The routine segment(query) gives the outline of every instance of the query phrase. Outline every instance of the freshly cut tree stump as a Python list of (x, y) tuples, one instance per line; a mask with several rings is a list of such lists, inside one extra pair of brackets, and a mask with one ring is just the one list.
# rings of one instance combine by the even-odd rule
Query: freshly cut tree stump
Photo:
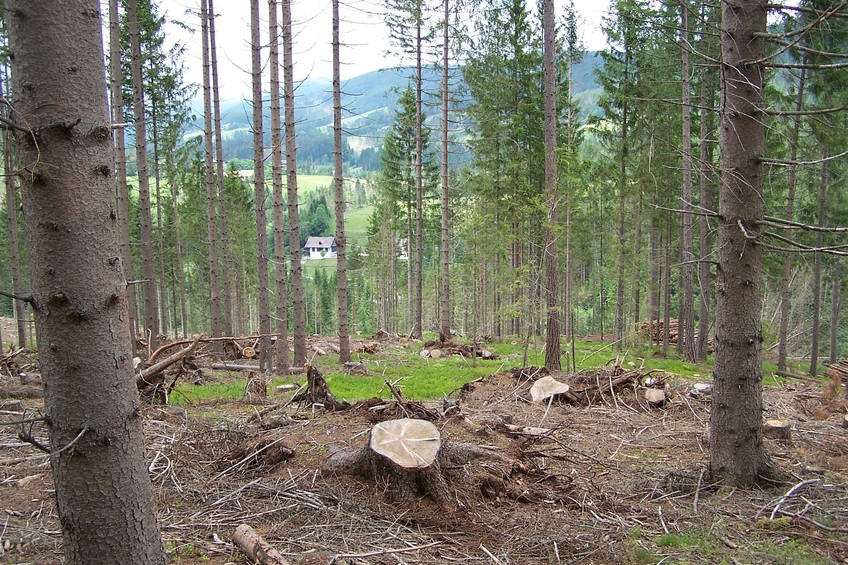
[(560, 394), (564, 394), (570, 392), (570, 386), (559, 381), (550, 376), (546, 376), (537, 380), (530, 389), (531, 398), (533, 403), (542, 403), (555, 396)]
[(791, 440), (791, 422), (784, 420), (771, 419), (765, 421), (762, 428), (764, 437), (780, 440)]
[(391, 503), (411, 503), (422, 497), (428, 497), (444, 508), (450, 508), (455, 497), (450, 486), (450, 477), (446, 476), (445, 469), (453, 469), (461, 466), (474, 458), (492, 456), (493, 452), (473, 444), (443, 445), (438, 428), (426, 420), (404, 418), (381, 422), (372, 427), (367, 444), (357, 451), (336, 453), (329, 460), (326, 466), (327, 470), (348, 473), (372, 480), (384, 487), (387, 498)]

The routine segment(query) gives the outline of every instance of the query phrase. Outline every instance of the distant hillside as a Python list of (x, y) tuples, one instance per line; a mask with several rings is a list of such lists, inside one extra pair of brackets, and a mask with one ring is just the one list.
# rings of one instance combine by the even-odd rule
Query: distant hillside
[[(383, 138), (392, 122), (399, 93), (410, 83), (413, 71), (412, 67), (371, 72), (342, 82), (343, 124), (348, 151), (346, 159), (349, 166), (372, 170), (379, 168), (379, 151)], [(307, 79), (296, 86), (296, 108), (298, 144), (298, 163), (306, 168), (312, 165), (325, 165), (331, 163), (332, 149), (332, 100), (331, 81), (323, 79)], [(250, 125), (251, 110), (249, 101), (241, 101), (222, 107), (222, 125), (224, 132), (224, 159), (252, 158), (253, 152)], [(581, 106), (581, 113), (587, 115), (596, 109), (599, 92), (594, 70), (602, 62), (598, 53), (588, 53), (584, 59), (574, 70), (574, 93)], [(453, 89), (459, 96), (454, 119), (462, 124), (463, 94), (466, 90), (458, 69), (453, 72)], [(426, 69), (424, 78), (425, 90), (439, 93), (441, 73), (431, 67)], [(433, 109), (428, 112), (435, 127), (438, 123), (437, 110)], [(270, 137), (268, 120), (266, 107), (266, 138)]]

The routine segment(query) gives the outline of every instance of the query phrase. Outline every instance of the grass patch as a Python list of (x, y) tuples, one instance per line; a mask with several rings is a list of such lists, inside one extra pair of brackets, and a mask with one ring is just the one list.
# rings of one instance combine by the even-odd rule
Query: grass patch
[(760, 562), (775, 565), (826, 565), (832, 562), (817, 553), (813, 547), (801, 540), (780, 538), (780, 540), (765, 540), (757, 541), (752, 544), (752, 549), (755, 553), (754, 557)]
[(169, 398), (169, 403), (175, 405), (189, 405), (224, 399), (229, 400), (237, 400), (242, 398), (244, 391), (246, 381), (243, 379), (237, 379), (230, 382), (215, 382), (201, 385), (197, 385), (178, 383)]
[(364, 207), (348, 210), (345, 216), (345, 233), (349, 242), (355, 242), (364, 248), (367, 243), (367, 237), (368, 220), (373, 210), (373, 206), (366, 206)]
[[(364, 361), (370, 374), (366, 376), (350, 375), (340, 372), (335, 354), (311, 359), (325, 376), (336, 397), (352, 402), (375, 397), (390, 398), (390, 393), (384, 382), (396, 383), (406, 397), (412, 400), (439, 400), (470, 381), (514, 367), (525, 365), (543, 366), (544, 360), (544, 341), (538, 337), (527, 342), (517, 338), (508, 340), (481, 344), (484, 348), (499, 355), (497, 360), (477, 359), (476, 363), (455, 354), (439, 359), (421, 358), (420, 353), (422, 346), (421, 342), (412, 342), (402, 347), (386, 345), (378, 355), (354, 354), (353, 359)], [(609, 344), (587, 341), (576, 341), (573, 347), (578, 370), (604, 367), (617, 360), (627, 369), (642, 366), (684, 377), (707, 379), (711, 378), (712, 358), (701, 364), (689, 364), (677, 358), (653, 357), (653, 349), (647, 347), (635, 348), (618, 355)], [(243, 394), (245, 380), (241, 375), (213, 372), (214, 382), (201, 385), (178, 384), (171, 398), (174, 404), (191, 404), (220, 400), (239, 400)], [(284, 383), (304, 384), (305, 376), (275, 378), (271, 383), (271, 388)], [(334, 259), (308, 261), (306, 268), (328, 268)], [(563, 368), (572, 354), (571, 343), (563, 343)], [(782, 380), (766, 372), (765, 385), (774, 384)], [(434, 339), (436, 335), (427, 333), (424, 342)], [(674, 543), (669, 539), (662, 543)], [(235, 379), (227, 382), (228, 376)]]

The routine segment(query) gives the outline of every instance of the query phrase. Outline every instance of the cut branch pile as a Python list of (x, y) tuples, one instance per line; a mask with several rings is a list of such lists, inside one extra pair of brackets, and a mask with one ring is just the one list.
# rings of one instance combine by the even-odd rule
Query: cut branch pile
[(481, 344), (477, 343), (472, 345), (466, 344), (458, 344), (451, 341), (445, 342), (438, 340), (425, 343), (423, 351), (427, 351), (427, 355), (422, 356), (434, 357), (433, 352), (440, 351), (442, 356), (451, 355), (459, 355), (465, 358), (471, 358), (476, 357), (489, 360), (500, 359), (499, 355), (484, 348)]
[[(641, 367), (626, 371), (617, 361), (612, 366), (591, 372), (585, 371), (569, 376), (561, 375), (554, 379), (546, 369), (537, 367), (513, 368), (508, 373), (523, 383), (532, 383), (527, 395), (529, 400), (537, 403), (551, 401), (564, 401), (577, 406), (589, 406), (605, 399), (610, 395), (615, 403), (615, 395), (624, 388), (642, 385), (653, 372)], [(663, 387), (663, 382), (657, 378), (650, 386), (659, 389)]]
[(295, 456), (295, 450), (285, 444), (276, 432), (267, 432), (259, 436), (246, 439), (231, 451), (228, 458), (229, 466), (219, 474), (223, 475), (236, 470), (248, 470), (256, 472), (268, 472), (279, 464), (288, 460)]
[(409, 418), (430, 421), (436, 421), (440, 419), (440, 414), (436, 411), (428, 408), (419, 402), (406, 399), (400, 389), (391, 382), (386, 381), (385, 384), (395, 400), (384, 400), (377, 398), (358, 403), (356, 407), (367, 409), (369, 414), (369, 421), (378, 422), (402, 418)]

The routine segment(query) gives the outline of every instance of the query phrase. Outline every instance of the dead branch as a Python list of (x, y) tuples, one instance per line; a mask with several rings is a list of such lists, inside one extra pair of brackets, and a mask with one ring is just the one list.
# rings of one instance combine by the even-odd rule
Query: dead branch
[[(227, 363), (211, 363), (208, 367), (214, 370), (237, 371), (258, 371), (260, 370), (258, 365), (237, 364)], [(288, 374), (292, 375), (301, 374), (306, 370), (302, 367), (289, 367)]]
[(257, 533), (252, 527), (246, 524), (242, 524), (234, 531), (233, 540), (253, 561), (262, 565), (288, 565), (288, 563), (282, 555), (262, 538)]
[[(159, 362), (154, 365), (142, 370), (137, 377), (137, 387), (141, 390), (153, 384), (149, 379), (183, 358), (193, 351), (202, 338), (198, 337), (187, 347)], [(151, 359), (155, 356), (151, 354)]]
[(148, 365), (152, 364), (161, 353), (168, 348), (191, 343), (196, 340), (205, 343), (223, 342), (239, 340), (257, 340), (266, 337), (273, 337), (278, 335), (276, 334), (268, 334), (266, 335), (236, 336), (208, 337), (208, 338), (201, 337), (193, 339), (186, 339), (175, 341), (162, 345), (150, 355), (147, 361)]

